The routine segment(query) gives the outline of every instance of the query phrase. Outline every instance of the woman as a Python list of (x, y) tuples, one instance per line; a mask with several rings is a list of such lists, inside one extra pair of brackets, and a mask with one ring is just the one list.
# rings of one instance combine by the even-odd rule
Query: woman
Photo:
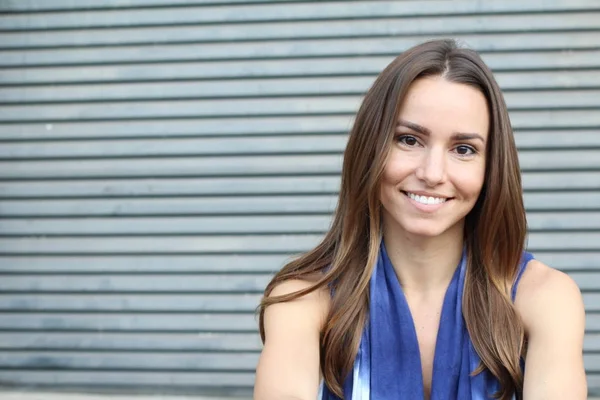
[(575, 283), (566, 275), (535, 260), (524, 250), (526, 223), (517, 153), (505, 103), (492, 73), (474, 51), (457, 47), (451, 40), (422, 43), (398, 56), (377, 78), (360, 107), (345, 152), (339, 201), (330, 231), (317, 247), (285, 266), (268, 285), (260, 309), (260, 330), (264, 345), (256, 374), (255, 399), (349, 399), (353, 400), (430, 399), (485, 399), (495, 394), (501, 399), (585, 399), (587, 392), (582, 353), (585, 317), (581, 295)]

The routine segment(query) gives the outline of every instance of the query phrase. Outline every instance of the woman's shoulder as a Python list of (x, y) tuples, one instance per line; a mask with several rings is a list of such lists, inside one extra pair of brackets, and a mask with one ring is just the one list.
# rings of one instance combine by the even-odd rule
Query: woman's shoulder
[(537, 260), (532, 259), (527, 264), (522, 274), (516, 293), (515, 306), (522, 318), (525, 328), (529, 332), (546, 329), (557, 324), (566, 324), (581, 319), (583, 312), (583, 303), (581, 293), (577, 285), (570, 276)]
[[(328, 293), (321, 289), (315, 290), (287, 301), (277, 301), (265, 307), (263, 319), (264, 345), (256, 368), (255, 398), (316, 398), (320, 380), (320, 338), (321, 326), (325, 319)], [(277, 283), (268, 294), (269, 298), (291, 295), (312, 287), (314, 282), (296, 279), (291, 279)]]
[(525, 398), (541, 396), (540, 398), (554, 394), (561, 398), (584, 399), (586, 390), (585, 370), (582, 356), (585, 327), (585, 312), (582, 296), (576, 283), (567, 274), (550, 267), (539, 261), (531, 260), (524, 272), (517, 293), (515, 305), (522, 319), (527, 339), (527, 351), (525, 361), (526, 376), (523, 393)]
[[(325, 323), (329, 311), (331, 299), (330, 292), (328, 287), (321, 287), (292, 300), (275, 304), (266, 308), (279, 308), (285, 315), (285, 319), (294, 320), (297, 322), (318, 326), (320, 330)], [(290, 279), (277, 284), (270, 293), (268, 297), (284, 296), (291, 295), (309, 288), (314, 285), (315, 281), (302, 279)]]

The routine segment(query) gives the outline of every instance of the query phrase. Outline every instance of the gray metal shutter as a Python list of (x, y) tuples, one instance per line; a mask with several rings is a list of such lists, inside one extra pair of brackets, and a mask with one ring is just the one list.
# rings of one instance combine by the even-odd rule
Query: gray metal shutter
[(505, 91), (520, 150), (530, 228), (529, 248), (539, 259), (572, 275), (584, 292), (587, 311), (586, 362), (591, 393), (600, 391), (600, 40), (600, 4), (597, 0), (463, 1), (363, 1), (319, 2), (232, 0), (2, 0), (0, 6), (0, 382), (4, 385), (124, 390), (191, 391), (197, 393), (250, 393), (260, 346), (253, 312), (267, 279), (291, 255), (312, 247), (327, 228), (338, 190), (341, 155), (354, 111), (376, 74), (399, 52), (430, 37), (453, 36), (481, 52)]

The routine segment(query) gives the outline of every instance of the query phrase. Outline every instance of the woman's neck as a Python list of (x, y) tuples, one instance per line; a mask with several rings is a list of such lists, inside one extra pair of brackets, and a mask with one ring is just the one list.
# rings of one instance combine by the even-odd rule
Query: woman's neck
[(423, 293), (441, 290), (445, 290), (450, 281), (457, 266), (461, 259), (464, 245), (463, 232), (463, 223), (456, 225), (441, 235), (434, 237), (423, 237), (410, 234), (396, 226), (383, 226), (383, 236), (386, 250), (404, 292)]

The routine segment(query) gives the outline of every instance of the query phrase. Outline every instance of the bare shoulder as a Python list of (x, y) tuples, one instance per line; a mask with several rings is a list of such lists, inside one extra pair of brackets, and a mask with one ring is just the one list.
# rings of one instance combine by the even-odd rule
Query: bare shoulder
[[(317, 289), (296, 299), (271, 305), (266, 308), (263, 321), (264, 325), (265, 340), (263, 349), (257, 365), (254, 398), (258, 400), (268, 400), (286, 398), (303, 399), (313, 399), (317, 397), (320, 378), (320, 335), (329, 311), (329, 294), (327, 289)], [(310, 287), (312, 283), (307, 281), (297, 280), (290, 280), (277, 285), (269, 295), (270, 297), (291, 294)]]
[(556, 400), (569, 399), (585, 399), (587, 395), (587, 387), (583, 356), (583, 343), (585, 327), (585, 314), (583, 300), (578, 286), (570, 276), (533, 259), (527, 266), (517, 290), (515, 305), (523, 321), (527, 337), (527, 353), (525, 359), (525, 368), (523, 398)]
[(542, 330), (548, 328), (548, 324), (561, 323), (559, 324), (582, 323), (584, 319), (584, 308), (581, 293), (577, 285), (570, 276), (537, 260), (531, 260), (525, 269), (517, 290), (515, 306), (520, 313), (527, 331), (531, 333), (537, 329)]
[[(280, 283), (274, 287), (272, 291), (268, 296), (279, 296), (294, 293), (312, 286), (313, 282), (306, 280), (295, 279), (291, 279)], [(311, 300), (310, 299), (319, 301), (327, 300), (329, 296), (326, 288), (320, 288), (300, 298), (306, 300), (306, 299)]]
[[(320, 329), (324, 324), (329, 311), (330, 297), (328, 290), (324, 287), (313, 291), (296, 299), (286, 302), (275, 304), (268, 307), (265, 312), (265, 322), (269, 319), (279, 319), (283, 318), (297, 321), (302, 322), (313, 322), (309, 325), (316, 326)], [(308, 288), (312, 285), (312, 282), (301, 280), (288, 280), (277, 285), (268, 296), (271, 297), (282, 296), (295, 293)]]

